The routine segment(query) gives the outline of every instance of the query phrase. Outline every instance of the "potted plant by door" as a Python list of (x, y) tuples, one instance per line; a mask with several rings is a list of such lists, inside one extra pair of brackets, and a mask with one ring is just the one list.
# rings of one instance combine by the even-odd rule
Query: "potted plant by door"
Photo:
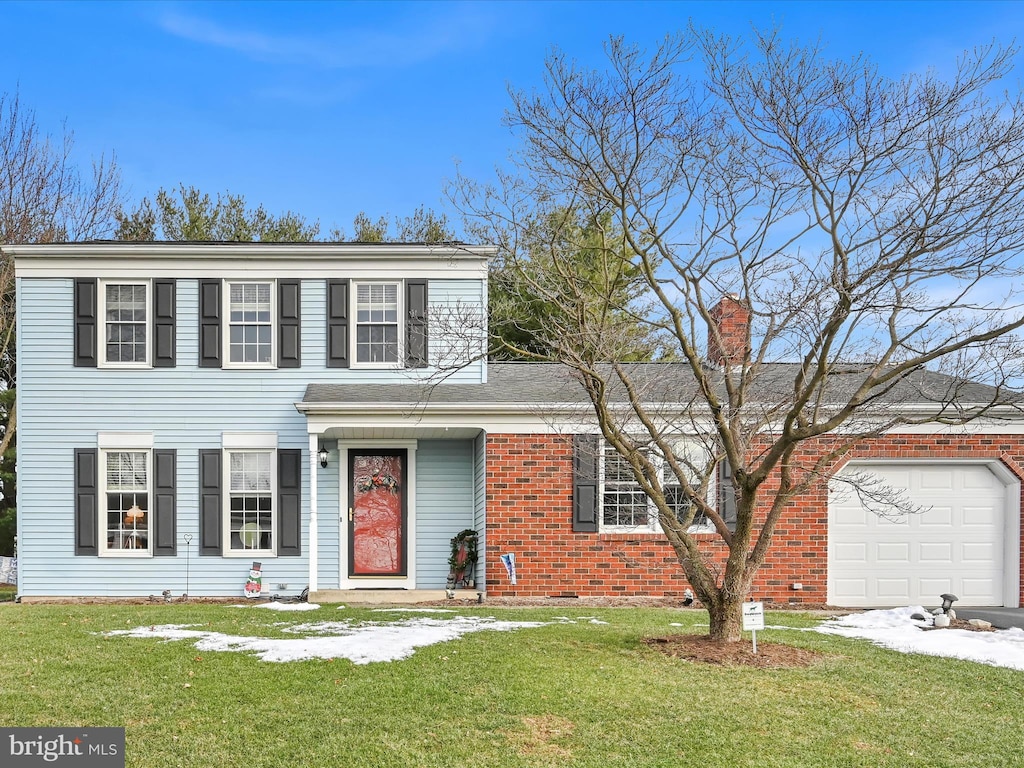
[(454, 582), (455, 587), (468, 587), (471, 581), (475, 583), (475, 569), (478, 557), (477, 548), (477, 535), (474, 529), (465, 529), (450, 540), (451, 548), (451, 554), (448, 561), (451, 571), (450, 577)]

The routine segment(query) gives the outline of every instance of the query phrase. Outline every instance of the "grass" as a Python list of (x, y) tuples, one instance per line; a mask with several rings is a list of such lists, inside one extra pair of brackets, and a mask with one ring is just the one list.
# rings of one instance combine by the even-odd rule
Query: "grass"
[(14, 601), (17, 591), (16, 585), (8, 584), (0, 584), (0, 602)]
[[(786, 642), (829, 653), (825, 661), (809, 668), (778, 670), (707, 667), (669, 658), (639, 643), (642, 637), (682, 631), (704, 632), (705, 613), (662, 609), (586, 609), (569, 615), (597, 616), (609, 624), (555, 624), (508, 633), (483, 632), (421, 649), (404, 661), (356, 666), (345, 660), (270, 663), (236, 652), (198, 652), (191, 643), (103, 636), (107, 630), (154, 624), (195, 624), (233, 634), (281, 637), (281, 623), (345, 619), (400, 620), (407, 616), (325, 606), (318, 612), (294, 614), (212, 605), (5, 605), (0, 608), (0, 726), (126, 726), (128, 766), (152, 768), (205, 765), (269, 768), (336, 765), (385, 766), (831, 766), (1018, 766), (1024, 740), (1020, 728), (1024, 673), (954, 660), (897, 654), (857, 641), (806, 632), (767, 630), (758, 640)], [(483, 606), (459, 609), (462, 614), (549, 621), (565, 609), (492, 609)], [(769, 614), (768, 623), (807, 627), (817, 620), (800, 614)]]

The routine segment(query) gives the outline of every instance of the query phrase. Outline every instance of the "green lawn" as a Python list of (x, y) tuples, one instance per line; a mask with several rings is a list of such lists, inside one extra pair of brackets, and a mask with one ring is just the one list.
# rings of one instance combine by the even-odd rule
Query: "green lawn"
[[(828, 653), (826, 660), (810, 668), (779, 670), (705, 667), (670, 658), (640, 643), (643, 637), (682, 631), (704, 632), (705, 612), (658, 609), (493, 609), (483, 606), (460, 609), (460, 613), (516, 620), (550, 620), (559, 615), (598, 617), (609, 624), (554, 624), (509, 633), (483, 632), (419, 650), (407, 660), (358, 666), (344, 660), (268, 663), (238, 652), (200, 652), (189, 642), (102, 636), (103, 631), (159, 624), (193, 624), (230, 634), (283, 637), (280, 624), (342, 619), (403, 620), (412, 614), (374, 614), (358, 609), (287, 613), (213, 605), (0, 605), (0, 726), (127, 726), (127, 765), (149, 768), (205, 766), (296, 768), (303, 766), (673, 766), (1018, 766), (1024, 758), (1024, 673), (953, 660), (897, 654), (857, 641), (804, 632), (769, 630), (759, 634), (760, 641), (782, 641)], [(768, 623), (807, 627), (817, 620), (800, 614), (769, 614)]]

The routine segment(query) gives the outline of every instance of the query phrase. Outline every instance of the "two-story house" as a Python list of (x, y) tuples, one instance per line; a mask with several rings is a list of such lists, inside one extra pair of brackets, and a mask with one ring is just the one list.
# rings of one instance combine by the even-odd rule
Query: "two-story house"
[[(601, 446), (580, 389), (559, 365), (487, 363), (482, 332), (491, 247), (339, 244), (97, 243), (5, 246), (17, 267), (19, 593), (24, 601), (52, 596), (132, 596), (187, 592), (194, 596), (240, 596), (252, 562), (261, 562), (264, 591), (291, 596), (308, 586), (315, 599), (355, 590), (441, 590), (446, 585), (451, 538), (466, 528), (478, 533), (477, 590), (500, 596), (676, 596), (688, 584), (651, 511), (615, 454)], [(965, 605), (1019, 605), (1021, 596), (1021, 479), (1024, 475), (1024, 420), (1010, 417), (960, 428), (916, 427), (866, 443), (851, 461), (906, 489), (929, 513), (898, 520), (878, 518), (848, 498), (830, 497), (825, 487), (795, 501), (754, 588), (766, 600), (859, 606), (933, 602), (941, 592), (957, 592)], [(514, 585), (500, 557), (514, 553), (518, 572)], [(683, 369), (665, 364), (651, 375), (668, 381)]]

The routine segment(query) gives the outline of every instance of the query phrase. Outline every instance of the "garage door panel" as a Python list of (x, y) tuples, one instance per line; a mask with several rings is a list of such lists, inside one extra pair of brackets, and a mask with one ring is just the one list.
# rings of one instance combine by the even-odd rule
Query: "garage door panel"
[(908, 577), (892, 578), (877, 577), (875, 581), (876, 585), (876, 595), (880, 600), (891, 601), (906, 601), (910, 599), (911, 592), (910, 588), (912, 580)]
[(997, 555), (995, 546), (990, 542), (962, 542), (960, 545), (960, 559), (962, 563), (981, 564), (991, 562)]
[(910, 562), (910, 547), (909, 543), (903, 542), (878, 542), (875, 547), (875, 560), (880, 563), (884, 563), (890, 565), (894, 563), (899, 564), (906, 564)]
[(838, 561), (843, 563), (864, 565), (868, 563), (867, 554), (867, 545), (863, 543), (851, 543), (849, 544), (838, 544), (835, 549), (835, 556)]
[(859, 506), (853, 507), (843, 505), (838, 507), (834, 510), (834, 524), (837, 526), (855, 526), (860, 527), (868, 524), (868, 511)]
[(919, 481), (916, 487), (923, 491), (952, 491), (954, 486), (954, 478), (953, 473), (945, 470), (933, 470), (923, 469), (918, 472)]
[(954, 548), (952, 542), (924, 542), (917, 545), (918, 561), (933, 564), (937, 564), (952, 565)]
[(980, 601), (987, 600), (992, 593), (998, 588), (993, 579), (985, 579), (963, 578), (959, 587), (960, 591), (956, 593), (962, 604), (968, 605), (972, 603), (976, 604)]
[(977, 471), (962, 474), (962, 487), (966, 490), (991, 490), (1001, 493), (1003, 488), (1003, 484), (988, 467), (977, 467)]
[(860, 602), (867, 599), (867, 580), (863, 578), (859, 579), (854, 578), (852, 579), (843, 579), (837, 580), (834, 584), (834, 589), (837, 600), (854, 600)]
[(952, 592), (953, 588), (953, 581), (947, 578), (922, 578), (917, 580), (917, 594), (922, 595), (932, 595), (937, 597), (943, 594)]
[(1005, 490), (1000, 480), (986, 467), (978, 465), (902, 465), (858, 465), (854, 471), (875, 473), (891, 486), (908, 488), (907, 495), (914, 504), (930, 508), (922, 513), (885, 518), (861, 507), (857, 494), (846, 494), (833, 505), (830, 497), (829, 520), (829, 602), (854, 607), (876, 607), (913, 604), (936, 605), (940, 594), (951, 592), (959, 596), (961, 605), (1003, 605), (1003, 554)]
[(962, 508), (962, 520), (964, 526), (979, 526), (987, 528), (993, 526), (999, 516), (997, 510), (994, 506), (966, 506)]
[(948, 506), (932, 506), (924, 512), (915, 515), (919, 522), (920, 527), (925, 528), (950, 528), (953, 524), (953, 509)]

